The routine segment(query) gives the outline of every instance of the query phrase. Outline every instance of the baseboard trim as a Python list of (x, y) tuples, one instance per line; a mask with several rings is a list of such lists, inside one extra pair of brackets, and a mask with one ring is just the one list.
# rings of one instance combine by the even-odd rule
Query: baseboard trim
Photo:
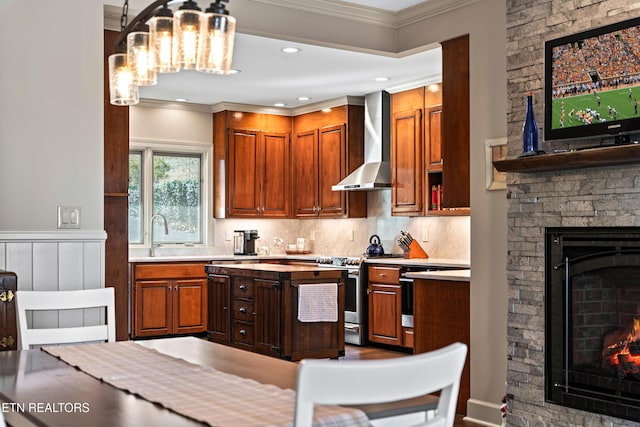
[(463, 420), (490, 427), (502, 427), (502, 413), (501, 415), (500, 405), (474, 399), (469, 399), (467, 402), (467, 414)]

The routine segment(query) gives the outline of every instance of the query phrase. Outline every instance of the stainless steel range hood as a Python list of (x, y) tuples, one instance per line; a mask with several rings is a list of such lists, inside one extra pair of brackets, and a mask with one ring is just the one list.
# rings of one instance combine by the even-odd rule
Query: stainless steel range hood
[(359, 167), (337, 184), (332, 186), (332, 191), (366, 191), (386, 189), (391, 189), (390, 158), (390, 96), (388, 92), (383, 91), (365, 95), (365, 114), (364, 145), (365, 163)]

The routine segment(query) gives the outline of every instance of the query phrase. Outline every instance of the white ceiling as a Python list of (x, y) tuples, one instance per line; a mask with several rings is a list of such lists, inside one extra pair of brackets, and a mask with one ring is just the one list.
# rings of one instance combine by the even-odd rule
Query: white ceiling
[[(372, 92), (440, 81), (441, 73), (441, 57), (439, 48), (421, 52), (402, 58), (350, 51), (237, 33), (235, 42), (233, 68), (240, 70), (239, 74), (224, 76), (207, 74), (194, 71), (182, 71), (178, 73), (159, 74), (158, 85), (140, 88), (140, 96), (144, 99), (174, 102), (177, 98), (184, 98), (189, 103), (209, 105), (232, 103), (272, 107), (277, 103), (284, 103), (286, 108), (300, 108), (347, 96), (361, 96)], [(432, 0), (322, 0), (326, 3), (337, 4), (352, 3), (365, 10), (380, 9), (392, 13)], [(294, 46), (302, 49), (296, 54), (285, 54), (280, 50), (286, 46)], [(387, 82), (373, 81), (377, 77), (389, 77)], [(297, 100), (302, 96), (311, 98), (308, 100)], [(233, 14), (232, 3), (228, 9)]]

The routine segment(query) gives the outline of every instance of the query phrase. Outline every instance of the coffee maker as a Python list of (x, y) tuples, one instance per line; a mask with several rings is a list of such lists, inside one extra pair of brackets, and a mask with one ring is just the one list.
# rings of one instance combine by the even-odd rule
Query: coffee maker
[(257, 255), (255, 248), (255, 240), (259, 238), (257, 230), (234, 230), (234, 255)]

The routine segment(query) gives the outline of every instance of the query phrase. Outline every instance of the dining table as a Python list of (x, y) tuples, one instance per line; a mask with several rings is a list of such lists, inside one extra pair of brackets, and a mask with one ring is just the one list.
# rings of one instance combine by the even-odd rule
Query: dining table
[[(186, 392), (188, 399), (204, 395), (204, 412), (210, 413), (221, 404), (236, 403), (230, 410), (239, 412), (234, 418), (241, 419), (240, 415), (260, 412), (262, 406), (271, 406), (269, 393), (276, 389), (279, 393), (273, 404), (284, 394), (285, 402), (292, 403), (295, 398), (298, 363), (267, 356), (191, 336), (122, 341), (116, 346), (105, 343), (0, 352), (0, 410), (10, 426), (122, 426), (152, 426), (189, 427), (207, 425), (227, 425), (226, 422), (215, 423), (183, 411), (179, 403), (186, 395), (181, 383), (194, 385)], [(433, 410), (437, 405), (437, 396), (425, 396), (398, 402), (351, 406), (346, 408), (365, 415), (365, 420), (404, 414), (408, 412)], [(231, 393), (226, 381), (249, 387), (249, 395), (253, 395), (252, 388), (266, 388), (267, 403)], [(246, 427), (259, 427), (263, 425), (291, 425), (293, 420), (290, 414), (286, 424), (245, 421)], [(338, 422), (319, 425), (352, 425)], [(105, 354), (102, 364), (96, 354)], [(182, 368), (198, 370), (190, 374)], [(83, 368), (88, 359), (95, 362)], [(218, 375), (208, 382), (207, 375)]]

